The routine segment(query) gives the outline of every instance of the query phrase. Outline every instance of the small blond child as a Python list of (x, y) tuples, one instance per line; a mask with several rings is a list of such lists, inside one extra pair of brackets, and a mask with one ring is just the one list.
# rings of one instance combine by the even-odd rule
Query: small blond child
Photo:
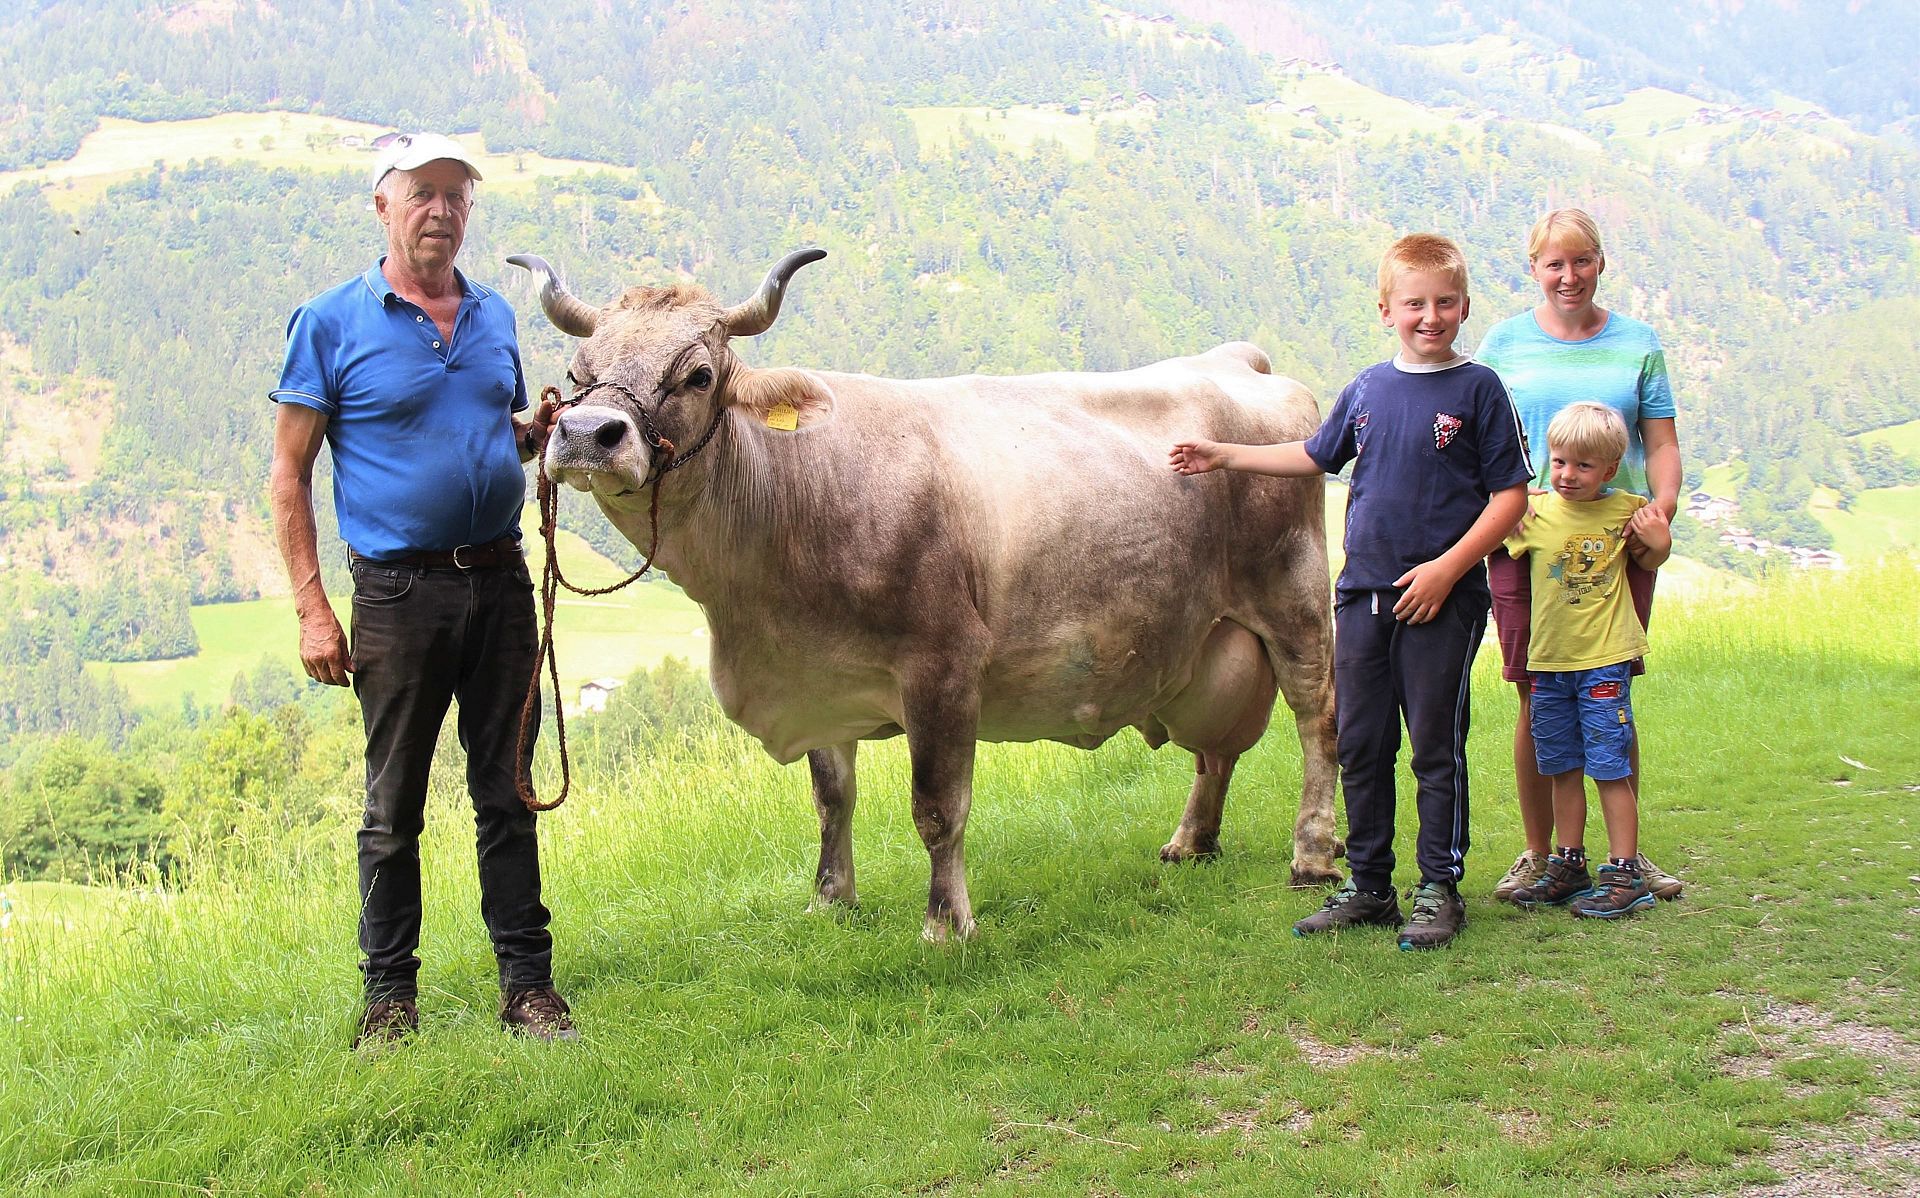
[[(1552, 778), (1555, 825), (1560, 842), (1542, 878), (1512, 895), (1522, 908), (1568, 905), (1575, 916), (1610, 920), (1655, 904), (1638, 862), (1638, 816), (1629, 755), (1636, 733), (1630, 698), (1632, 663), (1648, 651), (1647, 635), (1634, 611), (1624, 576), (1627, 558), (1652, 571), (1671, 555), (1671, 532), (1662, 511), (1637, 493), (1610, 488), (1629, 442), (1620, 414), (1598, 403), (1571, 404), (1552, 420), (1547, 431), (1550, 492), (1536, 497), (1522, 526), (1504, 544), (1514, 558), (1529, 556), (1532, 603), (1527, 667), (1531, 674), (1531, 725), (1539, 771)], [(1599, 867), (1597, 885), (1588, 868), (1584, 837), (1587, 809), (1584, 776), (1595, 779), (1608, 839), (1608, 862)]]

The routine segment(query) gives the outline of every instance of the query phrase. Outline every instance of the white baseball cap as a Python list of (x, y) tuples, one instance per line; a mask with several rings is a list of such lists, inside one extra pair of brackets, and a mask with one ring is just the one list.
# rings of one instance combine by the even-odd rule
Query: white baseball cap
[(375, 161), (372, 176), (373, 187), (377, 190), (384, 177), (393, 170), (414, 170), (434, 160), (452, 160), (462, 165), (474, 181), (481, 181), (483, 176), (464, 147), (450, 137), (433, 133), (404, 133), (398, 135), (380, 151)]

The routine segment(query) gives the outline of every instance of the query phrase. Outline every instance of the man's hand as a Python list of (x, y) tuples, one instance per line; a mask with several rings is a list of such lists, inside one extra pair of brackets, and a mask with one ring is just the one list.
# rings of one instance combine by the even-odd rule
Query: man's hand
[(524, 461), (539, 458), (543, 453), (551, 433), (557, 413), (557, 406), (553, 400), (543, 398), (529, 411), (527, 421), (513, 420), (516, 443)]
[(1169, 466), (1178, 473), (1189, 475), (1204, 473), (1225, 467), (1227, 460), (1226, 448), (1218, 443), (1205, 440), (1177, 442), (1169, 451)]
[(1434, 559), (1414, 567), (1395, 581), (1394, 586), (1406, 588), (1392, 610), (1397, 619), (1410, 624), (1426, 623), (1434, 618), (1444, 604), (1460, 574), (1442, 559)]
[(300, 620), (300, 655), (308, 677), (327, 685), (346, 687), (356, 667), (349, 654), (347, 639), (338, 620), (329, 607), (309, 615), (303, 615)]

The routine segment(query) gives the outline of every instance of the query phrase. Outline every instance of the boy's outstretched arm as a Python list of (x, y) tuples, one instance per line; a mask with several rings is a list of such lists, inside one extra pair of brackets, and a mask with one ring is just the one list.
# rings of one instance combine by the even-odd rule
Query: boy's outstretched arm
[(1671, 556), (1672, 543), (1671, 528), (1666, 513), (1658, 503), (1650, 503), (1636, 511), (1630, 519), (1627, 530), (1627, 548), (1631, 559), (1644, 570), (1655, 570)]
[(1193, 440), (1176, 443), (1169, 451), (1169, 466), (1177, 472), (1190, 475), (1221, 469), (1229, 469), (1283, 477), (1306, 477), (1322, 474), (1323, 470), (1305, 451), (1303, 442), (1249, 445)]
[(1527, 486), (1522, 483), (1494, 493), (1473, 525), (1447, 552), (1406, 572), (1393, 585), (1406, 588), (1393, 608), (1396, 618), (1408, 623), (1426, 623), (1435, 617), (1460, 577), (1470, 568), (1498, 547), (1514, 529), (1527, 508)]

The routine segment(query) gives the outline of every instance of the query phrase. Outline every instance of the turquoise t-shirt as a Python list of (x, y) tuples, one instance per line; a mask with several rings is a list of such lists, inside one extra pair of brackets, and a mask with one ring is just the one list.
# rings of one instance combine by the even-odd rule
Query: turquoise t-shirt
[(1650, 498), (1640, 420), (1674, 418), (1677, 414), (1659, 338), (1650, 325), (1614, 311), (1597, 335), (1582, 341), (1562, 341), (1543, 332), (1531, 310), (1495, 324), (1473, 355), (1476, 360), (1495, 369), (1507, 385), (1527, 435), (1535, 488), (1549, 487), (1547, 429), (1554, 416), (1574, 402), (1593, 401), (1612, 408), (1622, 416), (1629, 433), (1629, 446), (1613, 485)]

